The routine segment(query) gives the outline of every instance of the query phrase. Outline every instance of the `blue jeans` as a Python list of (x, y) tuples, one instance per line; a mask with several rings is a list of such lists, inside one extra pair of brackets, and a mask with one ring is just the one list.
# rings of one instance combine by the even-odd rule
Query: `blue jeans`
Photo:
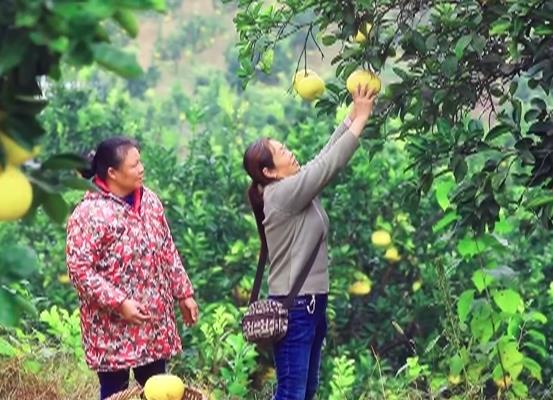
[[(101, 394), (100, 399), (103, 400), (120, 391), (127, 389), (129, 384), (129, 369), (124, 369), (122, 370), (103, 372), (98, 372), (98, 375), (100, 383), (100, 390)], [(157, 374), (165, 373), (166, 361), (164, 360), (159, 360), (145, 365), (133, 368), (134, 377), (142, 387), (150, 377)]]
[(310, 400), (314, 398), (319, 382), (319, 377), (322, 345), (327, 331), (326, 311), (327, 305), (327, 294), (298, 296), (289, 310), (289, 323), (286, 336), (273, 346), (275, 366), (277, 378), (277, 386), (274, 400)]

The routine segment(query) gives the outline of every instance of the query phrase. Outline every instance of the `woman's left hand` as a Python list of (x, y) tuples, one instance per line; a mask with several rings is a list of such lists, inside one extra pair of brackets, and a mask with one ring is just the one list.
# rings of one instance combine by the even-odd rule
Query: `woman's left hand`
[(198, 306), (193, 297), (189, 297), (179, 301), (179, 307), (183, 316), (184, 321), (187, 326), (193, 325), (198, 321), (199, 311)]

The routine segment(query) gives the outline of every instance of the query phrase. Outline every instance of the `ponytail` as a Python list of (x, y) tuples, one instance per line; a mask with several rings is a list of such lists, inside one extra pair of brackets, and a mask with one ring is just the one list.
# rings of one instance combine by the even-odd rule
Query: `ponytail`
[(258, 184), (252, 183), (248, 189), (248, 197), (250, 205), (252, 208), (255, 217), (258, 233), (260, 238), (261, 246), (261, 254), (267, 254), (267, 244), (264, 226), (263, 225), (263, 221), (265, 217), (264, 212), (264, 206), (263, 193), (259, 189)]
[(96, 174), (96, 169), (95, 155), (95, 151), (91, 151), (84, 157), (88, 163), (88, 167), (80, 169), (78, 171), (83, 178), (88, 180), (89, 179), (93, 178)]
[(251, 206), (255, 217), (257, 228), (261, 244), (260, 257), (267, 257), (268, 247), (263, 223), (265, 216), (264, 211), (263, 188), (268, 184), (276, 180), (276, 179), (268, 177), (263, 173), (263, 169), (267, 168), (271, 169), (275, 167), (272, 156), (269, 139), (267, 138), (260, 138), (249, 146), (244, 154), (243, 163), (244, 168), (252, 180), (252, 182), (247, 192), (250, 205)]

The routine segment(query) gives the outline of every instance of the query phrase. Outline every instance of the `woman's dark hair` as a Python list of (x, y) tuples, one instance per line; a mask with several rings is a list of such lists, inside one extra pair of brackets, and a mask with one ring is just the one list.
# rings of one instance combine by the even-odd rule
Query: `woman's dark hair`
[(263, 173), (263, 169), (267, 168), (271, 169), (275, 167), (269, 138), (260, 138), (250, 145), (244, 153), (243, 162), (243, 167), (253, 181), (248, 189), (248, 198), (256, 220), (257, 227), (261, 242), (261, 252), (267, 252), (267, 245), (265, 231), (262, 223), (265, 217), (264, 214), (263, 188), (268, 184), (276, 180), (275, 178), (269, 178)]
[(95, 176), (98, 176), (102, 181), (106, 179), (109, 168), (117, 169), (121, 164), (125, 158), (129, 149), (134, 148), (139, 149), (139, 145), (137, 141), (133, 139), (121, 136), (117, 136), (106, 139), (99, 144), (94, 152), (92, 152), (87, 156), (90, 164), (88, 168), (79, 171), (83, 178), (90, 179)]

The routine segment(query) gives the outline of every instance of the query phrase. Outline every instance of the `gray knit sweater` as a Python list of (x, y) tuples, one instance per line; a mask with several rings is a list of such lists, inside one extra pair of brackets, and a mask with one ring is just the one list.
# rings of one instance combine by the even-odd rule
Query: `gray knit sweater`
[(265, 218), (263, 222), (267, 239), (270, 266), (269, 275), (269, 294), (275, 296), (288, 294), (292, 286), (314, 249), (321, 234), (325, 234), (323, 241), (308, 277), (299, 294), (312, 294), (329, 293), (328, 255), (326, 239), (329, 226), (328, 217), (321, 204), (318, 195), (337, 173), (350, 159), (358, 146), (359, 139), (348, 130), (350, 120), (346, 120), (337, 128), (325, 146), (315, 158), (300, 169), (298, 173), (267, 185), (264, 191), (264, 208)]

